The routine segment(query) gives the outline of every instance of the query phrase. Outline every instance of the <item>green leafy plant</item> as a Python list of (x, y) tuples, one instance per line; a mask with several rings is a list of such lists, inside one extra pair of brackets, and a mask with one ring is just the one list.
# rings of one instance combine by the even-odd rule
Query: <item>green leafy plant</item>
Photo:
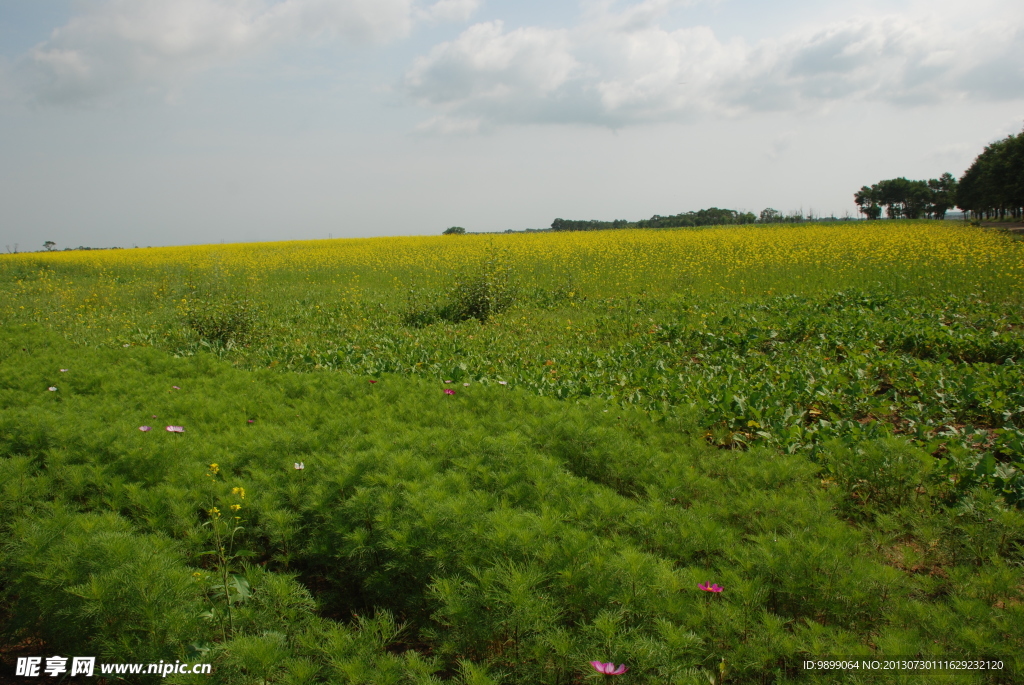
[(510, 266), (501, 262), (500, 256), (493, 256), (482, 264), (459, 275), (443, 297), (436, 296), (425, 298), (419, 289), (414, 288), (409, 291), (409, 301), (402, 320), (405, 325), (420, 327), (440, 321), (457, 323), (473, 319), (485, 323), (511, 307), (517, 300), (520, 289)]
[[(193, 576), (206, 587), (204, 592), (211, 607), (202, 614), (202, 618), (218, 623), (223, 640), (229, 639), (234, 633), (234, 623), (233, 608), (251, 598), (251, 589), (247, 579), (237, 566), (238, 560), (251, 555), (249, 550), (235, 550), (235, 537), (244, 530), (239, 513), (242, 508), (240, 501), (227, 505), (228, 512), (222, 513), (219, 507), (214, 506), (207, 510), (208, 520), (203, 525), (210, 530), (215, 549), (205, 551), (200, 555), (211, 557), (213, 561), (209, 575), (197, 570)], [(213, 463), (207, 475), (215, 479), (220, 473), (219, 464)], [(245, 493), (244, 488), (234, 487), (231, 494), (244, 501)]]
[(258, 305), (252, 298), (237, 291), (217, 286), (199, 286), (193, 283), (189, 285), (188, 293), (178, 304), (178, 313), (185, 326), (206, 343), (227, 346), (241, 345), (251, 342), (258, 334), (258, 328), (261, 313)]

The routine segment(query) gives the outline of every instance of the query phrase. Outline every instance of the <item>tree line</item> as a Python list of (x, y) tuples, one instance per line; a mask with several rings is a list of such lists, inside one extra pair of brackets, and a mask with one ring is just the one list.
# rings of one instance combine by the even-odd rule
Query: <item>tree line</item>
[(757, 223), (758, 215), (732, 210), (713, 207), (696, 211), (686, 212), (667, 216), (655, 215), (648, 219), (633, 221), (619, 219), (611, 221), (589, 220), (573, 220), (557, 218), (551, 224), (551, 231), (584, 231), (631, 228), (666, 228), (742, 224)]
[(853, 197), (860, 211), (867, 219), (879, 219), (884, 206), (888, 218), (897, 219), (915, 219), (924, 218), (943, 219), (947, 211), (956, 205), (957, 181), (951, 174), (945, 173), (937, 179), (923, 180), (910, 180), (903, 177), (881, 181), (870, 186), (863, 186)]
[(1024, 131), (987, 146), (968, 169), (960, 180), (957, 196), (957, 206), (979, 219), (1024, 219)]
[(947, 211), (955, 206), (974, 219), (1024, 219), (1024, 131), (988, 145), (958, 181), (951, 173), (945, 173), (937, 179), (923, 180), (911, 180), (903, 177), (881, 181), (870, 186), (864, 186), (854, 194), (854, 199), (861, 213), (868, 219), (880, 219), (884, 207), (886, 216), (891, 219), (944, 218)]

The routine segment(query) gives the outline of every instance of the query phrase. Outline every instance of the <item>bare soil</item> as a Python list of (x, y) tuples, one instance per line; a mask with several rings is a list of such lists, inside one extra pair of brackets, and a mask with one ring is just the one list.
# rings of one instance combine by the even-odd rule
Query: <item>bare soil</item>
[(983, 222), (979, 225), (983, 227), (994, 228), (1000, 228), (1012, 233), (1024, 234), (1024, 223), (1019, 222), (1015, 223), (999, 222)]

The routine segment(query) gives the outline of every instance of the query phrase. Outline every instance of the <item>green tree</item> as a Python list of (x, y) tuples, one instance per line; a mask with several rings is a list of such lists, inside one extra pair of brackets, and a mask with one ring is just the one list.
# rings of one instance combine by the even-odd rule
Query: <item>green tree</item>
[(911, 180), (904, 177), (884, 180), (870, 186), (864, 186), (854, 194), (854, 199), (861, 213), (869, 219), (879, 219), (884, 206), (887, 218), (894, 219), (944, 218), (945, 213), (953, 204), (953, 199), (956, 193), (957, 181), (951, 174), (945, 173), (939, 179), (923, 180)]
[(903, 182), (903, 217), (910, 219), (918, 219), (930, 215), (929, 209), (932, 204), (933, 194), (927, 182), (922, 180), (913, 180), (901, 179)]
[(466, 229), (462, 227), (458, 226), (453, 226), (443, 231), (443, 235), (462, 235), (466, 233)]
[(957, 179), (946, 171), (937, 179), (929, 179), (928, 184), (931, 194), (931, 202), (928, 211), (933, 218), (944, 219), (946, 212), (956, 204), (956, 196), (958, 184)]
[(872, 220), (876, 220), (880, 218), (882, 209), (878, 201), (878, 197), (879, 193), (877, 184), (870, 187), (864, 186), (858, 191), (854, 195), (855, 202), (858, 206), (860, 213), (864, 214), (867, 219)]
[(1017, 219), (1024, 218), (1024, 131), (991, 144), (979, 155), (961, 178), (955, 193), (956, 205), (976, 218)]

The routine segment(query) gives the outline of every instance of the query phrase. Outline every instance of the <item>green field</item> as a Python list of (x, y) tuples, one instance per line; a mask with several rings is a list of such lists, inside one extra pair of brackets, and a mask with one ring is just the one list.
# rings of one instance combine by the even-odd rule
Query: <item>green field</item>
[[(1024, 636), (1024, 373), (1024, 243), (999, 233), (933, 221), (866, 224), (393, 239), (16, 255), (0, 257), (0, 516), (5, 542), (0, 551), (0, 656), (9, 667), (18, 656), (91, 655), (108, 662), (210, 662), (213, 675), (156, 678), (171, 683), (579, 683), (605, 679), (628, 683), (930, 682), (933, 677), (862, 670), (825, 674), (800, 668), (807, 658), (1002, 657), (1001, 673), (950, 673), (940, 683), (1020, 682)], [(622, 676), (599, 675), (591, 660), (628, 665)]]

